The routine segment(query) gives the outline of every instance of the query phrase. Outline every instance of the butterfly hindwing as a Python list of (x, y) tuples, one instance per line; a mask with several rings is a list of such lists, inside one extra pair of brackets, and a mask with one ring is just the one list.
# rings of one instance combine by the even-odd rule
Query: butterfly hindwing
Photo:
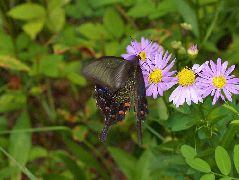
[(115, 57), (107, 56), (98, 59), (95, 61), (89, 64), (83, 69), (83, 73), (85, 76), (96, 84), (103, 86), (101, 87), (106, 87), (113, 92), (114, 92), (124, 85), (124, 84), (127, 80), (129, 76), (129, 69), (133, 66), (133, 62), (129, 61), (127, 61), (119, 57)]
[(96, 99), (96, 103), (99, 108), (104, 116), (104, 127), (102, 131), (100, 139), (102, 140), (100, 141), (105, 141), (107, 136), (109, 127), (114, 124), (124, 119), (125, 117), (126, 112), (129, 108), (130, 106), (129, 101), (129, 97), (123, 101), (121, 102), (117, 101), (115, 94), (115, 93), (110, 92), (109, 90), (99, 85), (96, 85), (94, 95)]

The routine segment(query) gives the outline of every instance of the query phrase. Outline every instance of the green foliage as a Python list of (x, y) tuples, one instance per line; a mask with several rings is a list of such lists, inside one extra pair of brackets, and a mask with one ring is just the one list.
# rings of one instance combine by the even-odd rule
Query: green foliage
[(227, 175), (230, 173), (231, 169), (231, 163), (230, 158), (227, 152), (223, 147), (219, 146), (218, 146), (215, 151), (215, 158), (217, 165), (220, 170), (222, 174)]
[(103, 23), (107, 30), (114, 36), (116, 37), (114, 38), (119, 38), (123, 35), (124, 31), (124, 23), (120, 15), (113, 9), (108, 9), (108, 11), (107, 9), (103, 18)]
[(234, 147), (234, 151), (233, 158), (235, 167), (238, 174), (239, 174), (239, 145), (235, 145)]
[[(215, 175), (223, 176), (223, 177), (219, 179), (232, 179), (235, 177), (231, 177), (229, 176), (232, 170), (231, 166), (231, 162), (230, 157), (227, 151), (221, 146), (217, 146), (215, 149), (215, 161), (217, 166), (221, 173), (221, 174), (218, 173), (216, 174), (211, 167), (208, 162), (202, 159), (197, 157), (198, 155), (194, 149), (188, 145), (182, 145), (181, 148), (181, 152), (184, 157), (187, 164), (191, 167), (196, 170), (204, 173), (208, 173), (209, 174), (205, 174), (199, 179), (205, 180), (209, 179), (207, 180), (215, 179)], [(235, 167), (237, 170), (238, 160), (238, 153), (236, 152), (238, 147), (238, 145), (235, 145), (234, 148), (234, 154), (233, 159), (235, 163)]]
[[(176, 58), (175, 70), (179, 70), (186, 66), (190, 67), (195, 63), (200, 64), (210, 59), (214, 60), (219, 57), (238, 67), (239, 61), (238, 47), (239, 43), (238, 29), (239, 15), (238, 0), (89, 0), (36, 0), (32, 1), (6, 0), (0, 2), (0, 126), (0, 179), (84, 179), (88, 180), (93, 179), (199, 179), (203, 180), (226, 179), (239, 179), (239, 147), (238, 143), (239, 121), (239, 113), (238, 96), (233, 96), (233, 102), (220, 102), (213, 106), (211, 97), (206, 98), (203, 103), (181, 106), (177, 108), (167, 101), (173, 89), (165, 92), (164, 96), (157, 99), (148, 98), (149, 113), (143, 125), (143, 146), (137, 143), (137, 137), (134, 125), (135, 120), (133, 112), (127, 114), (125, 120), (112, 127), (109, 132), (109, 136), (106, 143), (101, 143), (98, 138), (99, 132), (103, 126), (103, 118), (96, 106), (95, 100), (92, 96), (93, 85), (86, 81), (81, 73), (82, 67), (96, 58), (103, 56), (121, 56), (132, 39), (138, 39), (145, 37), (160, 44), (166, 50), (172, 54), (172, 59)], [(192, 44), (198, 44), (199, 54), (195, 59), (190, 59), (187, 53), (187, 49)], [(181, 46), (177, 48), (173, 46), (177, 40)], [(185, 29), (182, 23), (188, 23), (189, 29)], [(237, 67), (233, 75), (238, 76)]]

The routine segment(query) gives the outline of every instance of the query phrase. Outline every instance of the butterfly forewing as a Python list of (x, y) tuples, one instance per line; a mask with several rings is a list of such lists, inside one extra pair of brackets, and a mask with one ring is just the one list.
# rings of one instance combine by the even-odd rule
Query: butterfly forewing
[(103, 87), (107, 87), (110, 91), (114, 92), (124, 85), (124, 84), (127, 80), (129, 76), (129, 69), (133, 66), (133, 62), (129, 61), (125, 61), (124, 59), (117, 57), (103, 57), (89, 64), (83, 69), (83, 73), (85, 76), (96, 84), (100, 85)]

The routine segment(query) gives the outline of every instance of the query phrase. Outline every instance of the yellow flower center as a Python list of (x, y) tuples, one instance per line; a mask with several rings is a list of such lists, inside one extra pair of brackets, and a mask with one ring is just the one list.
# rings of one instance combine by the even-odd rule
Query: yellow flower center
[(212, 82), (214, 86), (220, 89), (224, 87), (226, 83), (226, 79), (222, 76), (215, 76), (214, 78), (213, 76)]
[(180, 71), (177, 76), (178, 76), (178, 83), (182, 86), (189, 86), (193, 84), (195, 80), (196, 76), (194, 72), (190, 69), (189, 69), (186, 67)]
[(138, 56), (139, 56), (141, 60), (146, 60), (146, 52), (143, 51), (139, 53)]
[(155, 69), (149, 74), (148, 81), (153, 84), (157, 84), (157, 83), (161, 82), (162, 78), (162, 70), (161, 70), (157, 68)]

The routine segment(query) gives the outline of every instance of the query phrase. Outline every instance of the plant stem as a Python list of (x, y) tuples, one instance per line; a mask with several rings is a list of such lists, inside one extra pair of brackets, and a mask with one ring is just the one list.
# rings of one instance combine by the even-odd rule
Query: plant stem
[(164, 141), (164, 137), (161, 135), (151, 127), (146, 123), (144, 123), (144, 126), (153, 134), (158, 138), (163, 141)]
[(55, 131), (71, 131), (71, 129), (67, 127), (63, 126), (54, 126), (52, 127), (48, 127), (34, 128), (24, 129), (10, 130), (2, 131), (1, 130), (0, 135), (7, 134), (23, 133), (27, 132), (31, 133), (34, 132), (40, 132)]

